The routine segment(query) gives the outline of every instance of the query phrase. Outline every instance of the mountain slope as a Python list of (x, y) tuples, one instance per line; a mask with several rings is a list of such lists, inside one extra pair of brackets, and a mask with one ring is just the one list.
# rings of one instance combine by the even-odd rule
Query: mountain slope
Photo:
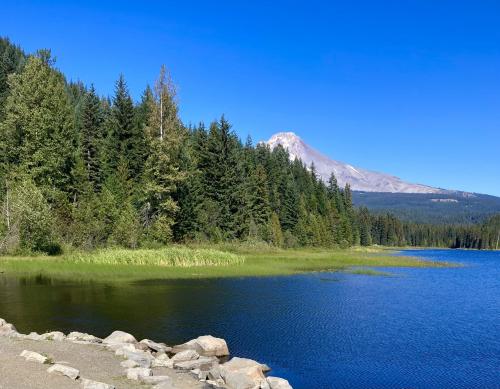
[(346, 163), (331, 159), (306, 144), (302, 139), (292, 132), (282, 132), (274, 135), (266, 142), (272, 149), (280, 145), (287, 149), (292, 159), (299, 158), (308, 166), (314, 163), (316, 171), (324, 182), (327, 182), (332, 172), (334, 173), (340, 185), (350, 184), (352, 189), (356, 191), (373, 192), (408, 193), (447, 193), (445, 190), (424, 185), (405, 182), (399, 178), (388, 174), (371, 171), (353, 166)]

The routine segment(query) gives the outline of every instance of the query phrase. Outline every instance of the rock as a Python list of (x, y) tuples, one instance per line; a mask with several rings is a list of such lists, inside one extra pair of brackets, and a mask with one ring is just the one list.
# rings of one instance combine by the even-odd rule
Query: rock
[(188, 370), (199, 369), (209, 371), (213, 366), (213, 365), (218, 363), (218, 359), (215, 357), (201, 357), (198, 359), (179, 362), (174, 361), (174, 367), (180, 369), (184, 370)]
[(234, 357), (230, 361), (220, 365), (220, 373), (229, 389), (269, 389), (269, 385), (263, 373), (263, 368), (261, 364), (255, 361), (248, 359)]
[(196, 351), (192, 350), (186, 350), (178, 353), (172, 357), (172, 361), (176, 362), (180, 362), (194, 360), (199, 358), (199, 354)]
[(99, 338), (92, 335), (86, 334), (88, 333), (84, 333), (73, 331), (65, 338), (69, 341), (76, 343), (101, 343), (102, 339)]
[(54, 364), (54, 365), (48, 368), (47, 371), (49, 373), (56, 373), (61, 374), (70, 378), (71, 379), (76, 380), (79, 376), (79, 370), (76, 369), (71, 367), (59, 364)]
[(217, 388), (224, 388), (225, 386), (225, 382), (221, 379), (215, 381), (213, 380), (206, 380), (206, 383), (211, 386)]
[(216, 381), (222, 379), (221, 373), (220, 371), (220, 367), (217, 363), (217, 365), (215, 365), (209, 370), (208, 375), (208, 379)]
[(139, 367), (139, 364), (136, 362), (132, 360), (125, 360), (120, 363), (121, 366), (125, 368), (130, 368)]
[(14, 325), (10, 323), (5, 322), (1, 327), (0, 325), (0, 336), (11, 336), (18, 333)]
[(42, 340), (42, 336), (35, 332), (31, 332), (25, 336), (25, 339), (38, 341)]
[(148, 368), (145, 368), (138, 367), (134, 368), (131, 368), (127, 369), (126, 374), (127, 372), (127, 378), (133, 380), (139, 380), (144, 377), (152, 376), (153, 374), (152, 370)]
[(287, 380), (281, 378), (275, 377), (267, 377), (267, 380), (271, 389), (293, 389), (292, 387)]
[(171, 382), (171, 377), (163, 375), (164, 376), (150, 376), (142, 377), (140, 378), (140, 382), (150, 385), (156, 385), (165, 382)]
[(209, 335), (205, 335), (189, 341), (183, 344), (179, 345), (173, 347), (172, 352), (174, 353), (178, 353), (185, 350), (192, 350), (197, 351), (199, 355), (206, 356), (215, 356), (220, 357), (229, 355), (228, 345), (224, 339), (214, 337)]
[(124, 356), (126, 352), (136, 352), (138, 351), (133, 344), (127, 344), (120, 344), (120, 346), (115, 349), (115, 355), (120, 356)]
[(43, 340), (62, 341), (67, 337), (62, 332), (58, 331), (54, 331), (52, 332), (51, 332), (40, 335), (40, 339)]
[(149, 351), (151, 350), (146, 344), (139, 342), (133, 345), (134, 346), (136, 350), (145, 351)]
[(134, 336), (128, 333), (121, 331), (114, 331), (114, 332), (104, 339), (103, 340), (102, 342), (106, 344), (119, 344), (130, 343), (134, 344), (138, 342), (137, 341)]
[(162, 367), (173, 368), (174, 364), (173, 360), (172, 360), (165, 354), (161, 354), (152, 361), (152, 367)]
[(0, 327), (1, 327), (6, 324), (7, 324), (7, 321), (4, 319), (0, 318)]
[(123, 357), (129, 360), (136, 362), (138, 366), (142, 367), (147, 368), (151, 367), (152, 362), (154, 358), (151, 354), (141, 351), (135, 351), (123, 350)]
[(25, 350), (21, 352), (20, 356), (25, 358), (27, 362), (28, 361), (37, 362), (43, 364), (47, 363), (49, 359), (45, 356), (38, 353), (31, 351)]
[(115, 386), (114, 386), (104, 383), (83, 378), (82, 379), (82, 388), (85, 389), (115, 389)]
[(157, 343), (151, 340), (147, 339), (142, 339), (139, 343), (145, 344), (147, 346), (152, 350), (158, 352), (171, 352), (172, 348), (162, 343)]

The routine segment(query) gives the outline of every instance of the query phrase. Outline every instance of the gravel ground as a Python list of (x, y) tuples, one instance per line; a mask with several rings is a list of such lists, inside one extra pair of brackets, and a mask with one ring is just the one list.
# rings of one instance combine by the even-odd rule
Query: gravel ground
[[(65, 389), (82, 388), (80, 380), (75, 381), (60, 375), (47, 373), (48, 365), (27, 361), (18, 355), (24, 350), (33, 351), (48, 356), (53, 362), (65, 364), (79, 370), (81, 377), (113, 385), (118, 389), (131, 389), (140, 388), (145, 389), (150, 386), (139, 384), (138, 382), (126, 379), (124, 368), (119, 365), (122, 359), (109, 350), (97, 345), (77, 344), (67, 341), (43, 341), (23, 340), (0, 336), (0, 389)], [(153, 368), (154, 375), (167, 375), (171, 377), (175, 389), (200, 389), (205, 386), (189, 374), (165, 368)]]

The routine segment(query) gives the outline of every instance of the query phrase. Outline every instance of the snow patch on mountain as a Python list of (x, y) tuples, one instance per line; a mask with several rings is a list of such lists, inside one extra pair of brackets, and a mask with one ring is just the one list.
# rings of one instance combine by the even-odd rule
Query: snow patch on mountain
[(288, 150), (291, 159), (299, 159), (308, 166), (314, 163), (315, 168), (319, 177), (326, 183), (333, 171), (341, 187), (348, 183), (350, 184), (352, 189), (357, 191), (376, 192), (405, 193), (446, 193), (449, 191), (420, 184), (410, 183), (404, 181), (397, 177), (387, 174), (368, 170), (353, 166), (343, 162), (332, 159), (322, 154), (308, 145), (298, 136), (292, 132), (281, 132), (272, 136), (266, 143), (273, 149), (279, 145)]

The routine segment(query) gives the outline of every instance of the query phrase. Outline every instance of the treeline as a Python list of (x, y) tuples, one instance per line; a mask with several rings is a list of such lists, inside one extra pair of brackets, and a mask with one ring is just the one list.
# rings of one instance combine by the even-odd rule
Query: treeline
[[(163, 66), (153, 87), (146, 87), (138, 104), (132, 100), (123, 75), (118, 78), (112, 98), (99, 96), (93, 87), (68, 81), (55, 67), (49, 51), (43, 49), (30, 57), (4, 39), (0, 43), (0, 201), (2, 205), (0, 224), (0, 252), (28, 251), (58, 253), (62, 243), (87, 249), (109, 245), (133, 247), (167, 244), (171, 242), (204, 241), (216, 242), (238, 240), (261, 241), (284, 247), (311, 246), (342, 246), (380, 244), (393, 245), (433, 243), (425, 240), (425, 226), (404, 224), (389, 215), (385, 217), (371, 215), (367, 210), (353, 208), (350, 187), (339, 188), (333, 175), (327, 184), (317, 178), (313, 166), (307, 167), (300, 160), (290, 161), (288, 152), (280, 147), (273, 150), (262, 144), (254, 145), (249, 138), (243, 145), (224, 116), (209, 125), (185, 126), (179, 118), (174, 85)], [(444, 234), (438, 245), (446, 245)]]

